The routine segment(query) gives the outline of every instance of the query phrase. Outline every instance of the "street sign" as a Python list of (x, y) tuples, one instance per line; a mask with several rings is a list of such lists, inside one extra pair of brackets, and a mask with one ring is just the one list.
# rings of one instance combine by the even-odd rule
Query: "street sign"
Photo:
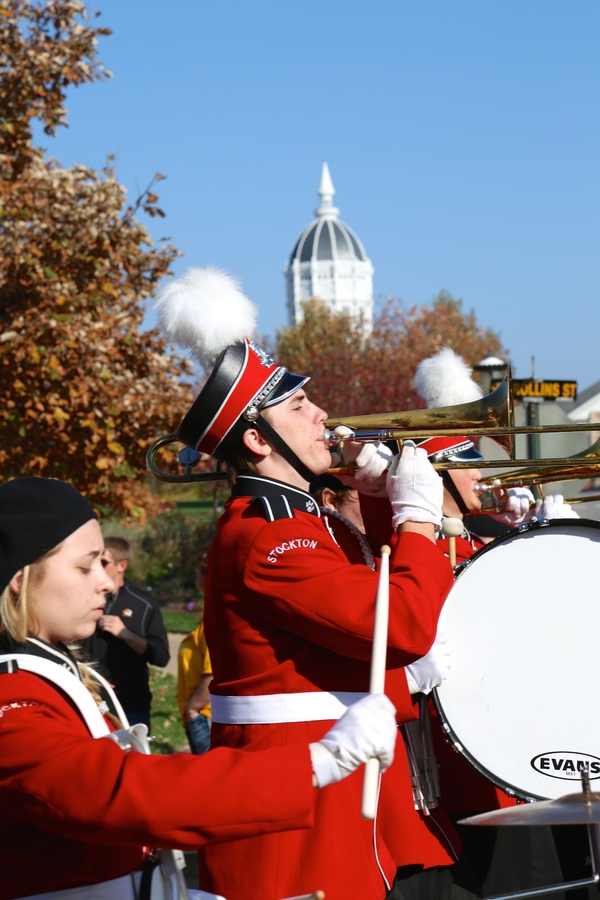
[[(551, 400), (566, 399), (575, 400), (577, 396), (577, 381), (559, 380), (515, 379), (511, 379), (511, 394), (514, 399), (519, 400), (535, 399), (540, 400)], [(495, 380), (491, 386), (491, 391), (500, 385), (501, 380)]]

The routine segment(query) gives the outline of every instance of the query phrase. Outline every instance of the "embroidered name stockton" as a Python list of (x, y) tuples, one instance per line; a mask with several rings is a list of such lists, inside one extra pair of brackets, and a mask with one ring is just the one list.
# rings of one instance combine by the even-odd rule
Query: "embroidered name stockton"
[(315, 549), (318, 545), (318, 540), (304, 539), (294, 539), (283, 543), (271, 551), (270, 552), (267, 558), (270, 563), (277, 563), (277, 557), (288, 551), (298, 549)]
[(15, 709), (25, 708), (30, 707), (45, 706), (45, 704), (41, 704), (35, 701), (16, 701), (6, 705), (0, 706), (0, 718), (4, 718), (4, 714)]

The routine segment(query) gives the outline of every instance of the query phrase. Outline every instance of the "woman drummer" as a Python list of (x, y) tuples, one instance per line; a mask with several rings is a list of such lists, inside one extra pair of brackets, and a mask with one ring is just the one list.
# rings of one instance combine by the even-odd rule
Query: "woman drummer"
[(127, 725), (110, 686), (98, 682), (90, 669), (79, 662), (71, 644), (92, 634), (112, 585), (101, 564), (103, 541), (97, 518), (91, 506), (73, 486), (51, 479), (24, 477), (0, 485), (0, 866), (4, 900), (45, 896), (58, 900), (105, 897), (135, 900), (146, 855), (144, 847), (195, 849), (204, 844), (280, 830), (310, 827), (313, 815), (315, 788), (339, 780), (371, 756), (378, 756), (386, 766), (391, 760), (396, 734), (393, 706), (382, 696), (355, 705), (318, 744), (287, 746), (251, 753), (219, 748), (199, 758), (185, 752), (166, 757), (123, 751), (117, 742), (103, 737)]

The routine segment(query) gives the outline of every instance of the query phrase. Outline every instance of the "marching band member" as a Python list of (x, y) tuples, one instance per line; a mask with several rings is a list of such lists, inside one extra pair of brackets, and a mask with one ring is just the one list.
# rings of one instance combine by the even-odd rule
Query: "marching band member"
[[(325, 412), (312, 403), (304, 390), (308, 377), (289, 373), (247, 338), (255, 326), (245, 299), (230, 281), (211, 270), (192, 270), (166, 288), (158, 302), (159, 318), (173, 341), (189, 346), (203, 361), (212, 356), (212, 373), (178, 429), (178, 439), (228, 465), (233, 485), (210, 552), (205, 588), (205, 628), (214, 668), (211, 687), (212, 747), (242, 747), (250, 751), (317, 739), (346, 706), (368, 690), (377, 574), (368, 565), (352, 565), (325, 526), (308, 486), (330, 467), (331, 455), (324, 439)], [(362, 780), (354, 776), (318, 796), (314, 826), (310, 831), (249, 838), (202, 850), (199, 861), (202, 884), (232, 900), (269, 900), (322, 888), (328, 900), (365, 897), (405, 896), (393, 887), (398, 866), (448, 865), (455, 859), (441, 836), (428, 833), (431, 846), (415, 848), (415, 839), (400, 808), (392, 829), (360, 819)], [(421, 452), (408, 445), (387, 476), (395, 530), (390, 566), (390, 606), (386, 690), (398, 710), (399, 722), (416, 718), (416, 706), (409, 689), (409, 677), (416, 691), (429, 690), (446, 675), (448, 660), (435, 641), (438, 615), (452, 576), (447, 561), (436, 549), (435, 532), (441, 521), (442, 482)], [(390, 791), (412, 807), (412, 797), (407, 797), (405, 768), (391, 766), (381, 781), (381, 795)], [(444, 896), (435, 885), (428, 898)]]
[[(466, 858), (479, 880), (479, 891), (485, 896), (561, 882), (561, 870), (550, 828), (481, 828), (458, 826)], [(439, 805), (455, 820), (481, 812), (516, 805), (517, 801), (486, 779), (446, 742), (436, 720), (433, 731), (440, 772), (441, 796)], [(476, 463), (484, 458), (469, 437), (430, 437), (419, 442), (419, 446), (425, 449), (432, 463), (440, 461), (473, 462), (473, 469), (443, 469), (444, 494), (442, 508), (444, 517), (461, 520), (471, 514), (472, 527), (476, 529), (481, 500), (475, 488), (482, 477)], [(471, 378), (471, 370), (460, 356), (447, 347), (419, 364), (413, 384), (430, 409), (465, 403), (481, 398), (483, 391)], [(578, 518), (577, 513), (558, 495), (551, 495), (544, 500), (535, 502), (532, 492), (525, 488), (509, 488), (506, 511), (491, 516), (509, 530), (530, 520), (534, 515), (547, 518)], [(454, 538), (457, 564), (471, 559), (487, 542), (465, 527), (460, 535)], [(445, 555), (449, 555), (449, 539), (441, 532), (437, 544)], [(507, 573), (507, 586), (510, 582), (510, 573)], [(437, 719), (431, 703), (431, 714)]]
[[(476, 489), (482, 474), (476, 463), (484, 458), (469, 437), (441, 437), (422, 439), (418, 445), (425, 449), (431, 462), (452, 461), (460, 462), (473, 461), (473, 468), (445, 469), (440, 473), (444, 484), (443, 516), (462, 520), (467, 516), (475, 531), (464, 528), (462, 534), (456, 537), (456, 562), (460, 563), (470, 558), (488, 542), (476, 534), (477, 514), (482, 510), (482, 500)], [(419, 363), (413, 385), (429, 408), (434, 408), (471, 402), (484, 396), (480, 386), (471, 379), (471, 371), (462, 358), (449, 348), (444, 349)], [(580, 518), (559, 493), (536, 501), (531, 491), (524, 487), (507, 489), (506, 510), (500, 513), (489, 513), (490, 517), (506, 527), (507, 531), (529, 521), (535, 516), (542, 518)], [(448, 553), (448, 538), (444, 537), (442, 528), (439, 538), (441, 548)]]
[(356, 703), (329, 731), (323, 726), (315, 742), (301, 741), (251, 754), (225, 748), (198, 757), (184, 752), (166, 757), (127, 752), (106, 736), (128, 725), (121, 707), (107, 682), (79, 663), (71, 645), (92, 633), (114, 584), (102, 566), (103, 539), (94, 509), (72, 485), (51, 479), (24, 476), (0, 485), (0, 847), (1, 896), (7, 900), (47, 897), (56, 900), (139, 900), (146, 847), (193, 849), (207, 843), (237, 839), (287, 829), (309, 829), (314, 819), (316, 788), (339, 781), (372, 756), (379, 757), (384, 768), (391, 762), (396, 735), (395, 708), (383, 694)]

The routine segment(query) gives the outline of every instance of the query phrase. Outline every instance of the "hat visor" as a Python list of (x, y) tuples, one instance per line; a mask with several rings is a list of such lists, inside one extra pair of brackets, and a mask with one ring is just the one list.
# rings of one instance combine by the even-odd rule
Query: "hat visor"
[(275, 392), (263, 406), (265, 408), (285, 400), (299, 390), (310, 378), (310, 376), (303, 376), (294, 374), (288, 372), (279, 383)]
[(471, 461), (476, 462), (484, 459), (485, 457), (473, 446), (462, 450), (451, 452), (443, 458), (452, 461)]

